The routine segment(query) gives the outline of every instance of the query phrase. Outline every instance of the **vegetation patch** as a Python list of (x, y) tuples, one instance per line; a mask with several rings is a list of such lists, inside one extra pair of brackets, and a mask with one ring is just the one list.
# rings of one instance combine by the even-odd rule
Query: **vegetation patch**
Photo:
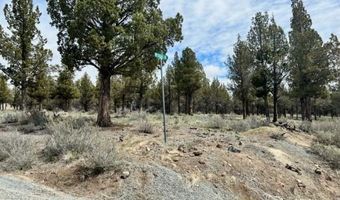
[(30, 169), (36, 159), (36, 155), (35, 152), (32, 147), (33, 145), (32, 141), (28, 138), (24, 138), (23, 136), (18, 133), (13, 134), (0, 137), (0, 167), (7, 171), (18, 170), (23, 170)]

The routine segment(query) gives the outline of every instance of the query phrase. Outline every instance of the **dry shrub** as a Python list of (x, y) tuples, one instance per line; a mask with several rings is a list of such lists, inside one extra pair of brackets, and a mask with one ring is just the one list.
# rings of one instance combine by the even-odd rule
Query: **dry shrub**
[(299, 126), (299, 129), (304, 132), (309, 133), (313, 132), (312, 131), (312, 122), (308, 121), (302, 121)]
[(91, 169), (96, 172), (96, 174), (102, 173), (103, 172), (114, 167), (116, 164), (116, 154), (113, 142), (110, 141), (102, 138), (96, 137), (97, 139), (93, 140), (90, 144), (90, 148), (86, 149), (88, 150), (84, 152), (85, 163), (84, 164), (87, 168)]
[(2, 168), (7, 171), (16, 170), (24, 170), (29, 169), (33, 166), (32, 165), (36, 158), (36, 155), (33, 149), (33, 142), (29, 139), (24, 137), (18, 133), (14, 133), (14, 134), (2, 136), (0, 139), (0, 162), (2, 162)]
[(335, 169), (340, 169), (340, 148), (337, 147), (333, 145), (326, 145), (316, 142), (314, 142), (312, 146), (312, 150), (313, 152), (321, 157), (330, 164), (331, 167)]
[(53, 124), (48, 127), (49, 132), (50, 136), (46, 145), (45, 149), (43, 151), (43, 155), (46, 161), (55, 161), (62, 158), (63, 156), (66, 157), (66, 161), (71, 161), (74, 159), (78, 159), (83, 158), (83, 164), (85, 168), (94, 171), (98, 174), (103, 172), (108, 169), (114, 166), (116, 157), (115, 156), (115, 151), (113, 143), (106, 139), (101, 137), (98, 133), (98, 131), (96, 128), (86, 125), (79, 127), (78, 121), (70, 120), (71, 119), (58, 123)]
[(312, 126), (312, 130), (315, 132), (327, 132), (336, 133), (336, 132), (340, 134), (340, 121), (339, 119), (335, 120), (328, 119), (327, 121), (313, 121)]
[(55, 123), (48, 126), (48, 132), (50, 136), (47, 143), (45, 148), (43, 151), (44, 158), (48, 161), (53, 161), (57, 159), (61, 156), (70, 154), (77, 157), (88, 149), (91, 145), (92, 140), (94, 139), (93, 128), (89, 126), (78, 127), (78, 124), (75, 124), (73, 120), (67, 120), (63, 122)]
[(25, 124), (28, 120), (28, 118), (27, 114), (26, 114), (22, 112), (16, 112), (12, 113), (9, 113), (2, 116), (0, 120), (0, 123), (10, 124), (15, 123), (20, 123)]
[(138, 126), (138, 132), (143, 133), (149, 134), (153, 134), (154, 132), (153, 124), (149, 122), (149, 120), (145, 118), (145, 119), (140, 120)]
[(219, 115), (215, 115), (213, 116), (208, 118), (207, 126), (208, 128), (217, 129), (221, 129), (225, 127), (226, 125), (226, 121)]
[(255, 129), (264, 126), (268, 126), (268, 124), (266, 121), (259, 117), (253, 116), (250, 117), (244, 120), (239, 120), (230, 122), (230, 126), (232, 130), (239, 132), (243, 132), (247, 131), (251, 129)]

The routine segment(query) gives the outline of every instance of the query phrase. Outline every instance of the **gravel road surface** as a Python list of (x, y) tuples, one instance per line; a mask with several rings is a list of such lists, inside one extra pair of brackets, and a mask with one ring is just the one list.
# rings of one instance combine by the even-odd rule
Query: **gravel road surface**
[(18, 177), (9, 175), (0, 175), (0, 200), (77, 200), (80, 198), (73, 197), (44, 186), (37, 184), (23, 178)]

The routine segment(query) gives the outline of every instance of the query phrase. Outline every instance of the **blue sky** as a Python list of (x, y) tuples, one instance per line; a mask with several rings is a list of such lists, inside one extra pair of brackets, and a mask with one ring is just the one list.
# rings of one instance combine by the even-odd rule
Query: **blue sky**
[[(290, 0), (190, 0), (161, 0), (161, 7), (165, 17), (169, 17), (173, 16), (178, 12), (182, 14), (184, 18), (183, 30), (184, 40), (169, 50), (168, 55), (172, 60), (175, 51), (181, 51), (186, 47), (193, 48), (203, 66), (207, 75), (210, 79), (216, 77), (227, 84), (227, 77), (227, 69), (224, 65), (228, 55), (232, 53), (232, 49), (239, 33), (245, 39), (251, 23), (251, 18), (259, 11), (268, 11), (269, 14), (275, 16), (277, 23), (283, 27), (287, 34), (290, 30), (290, 21), (291, 15)], [(313, 21), (313, 26), (320, 34), (326, 42), (332, 32), (340, 37), (340, 0), (305, 0), (304, 3)], [(54, 55), (51, 63), (55, 64), (60, 63), (60, 56), (57, 50), (57, 46), (56, 29), (49, 25), (50, 19), (46, 12), (46, 5), (45, 0), (34, 0), (34, 2), (40, 9), (43, 13), (39, 27), (43, 34), (48, 40), (47, 47), (53, 51)], [(10, 3), (10, 0), (0, 0), (0, 22), (2, 26), (6, 26), (2, 9), (6, 3)], [(94, 80), (97, 75), (96, 69), (89, 67), (77, 74), (77, 78), (86, 70)]]

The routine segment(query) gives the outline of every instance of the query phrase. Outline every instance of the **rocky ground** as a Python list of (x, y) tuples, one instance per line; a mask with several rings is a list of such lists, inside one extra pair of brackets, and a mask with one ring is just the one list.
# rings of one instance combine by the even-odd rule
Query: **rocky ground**
[[(340, 199), (340, 180), (339, 171), (333, 170), (318, 157), (310, 152), (310, 147), (313, 140), (313, 136), (297, 131), (271, 125), (240, 132), (224, 128), (216, 129), (206, 128), (197, 118), (174, 119), (168, 128), (168, 143), (164, 145), (160, 120), (153, 120), (155, 129), (153, 134), (140, 133), (137, 128), (140, 121), (128, 118), (115, 119), (118, 124), (115, 128), (102, 129), (99, 136), (112, 140), (117, 152), (117, 168), (99, 175), (88, 174), (79, 167), (81, 160), (70, 162), (63, 161), (36, 166), (25, 172), (20, 171), (16, 173), (39, 183), (75, 196), (100, 199), (189, 199), (198, 200), (217, 199)], [(39, 139), (45, 136), (34, 135)]]

